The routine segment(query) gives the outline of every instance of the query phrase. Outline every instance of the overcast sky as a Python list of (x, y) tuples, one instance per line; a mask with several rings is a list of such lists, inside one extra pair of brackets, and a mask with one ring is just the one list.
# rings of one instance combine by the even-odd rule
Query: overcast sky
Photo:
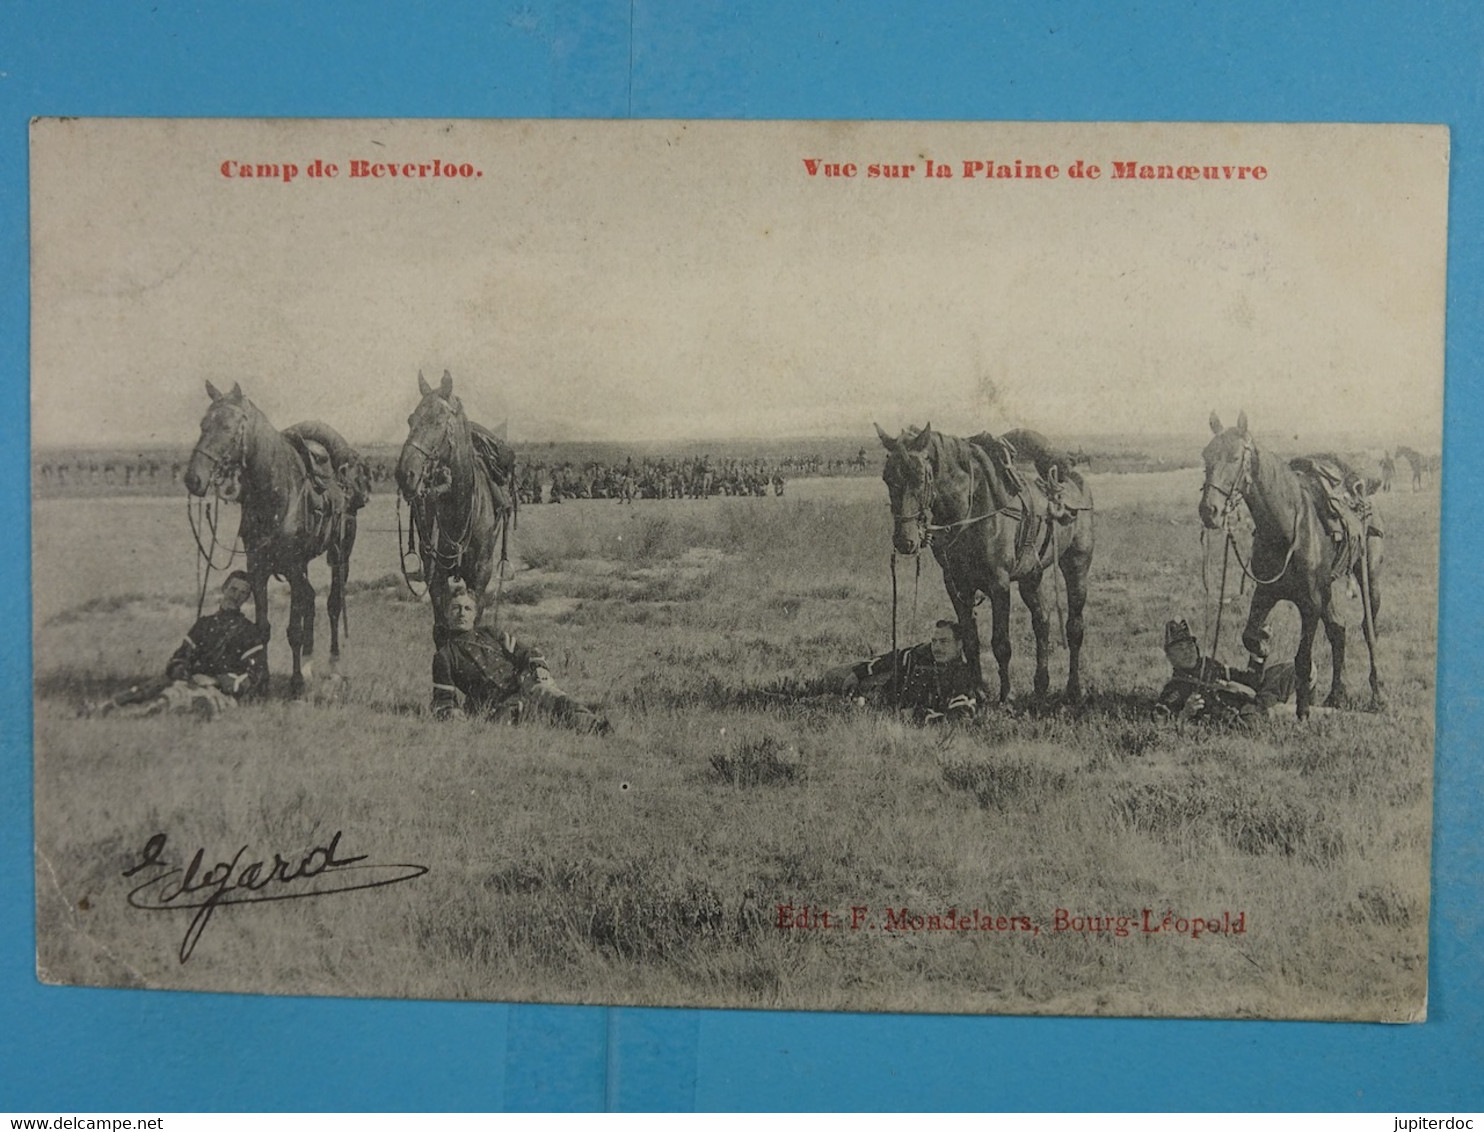
[[(963, 433), (1025, 425), (1050, 433), (1205, 431), (1208, 412), (1246, 409), (1256, 432), (1349, 430), (1382, 438), (1437, 437), (1441, 429), (1447, 136), (1437, 127), (535, 122), (72, 121), (33, 127), (33, 439), (36, 444), (193, 444), (207, 400), (203, 382), (238, 383), (276, 425), (322, 418), (356, 441), (402, 441), (421, 369), (432, 382), (449, 369), (471, 415), (520, 439), (655, 439), (870, 433), (873, 420), (893, 431), (912, 421)], [(1214, 182), (1114, 180), (1114, 161), (1266, 167), (1267, 179)], [(349, 162), (433, 162), (470, 163), (482, 177), (352, 179)], [(964, 179), (964, 160), (1058, 164), (1057, 180)], [(222, 162), (297, 164), (293, 181), (223, 177)], [(855, 178), (808, 176), (804, 158), (857, 164)], [(914, 165), (907, 180), (867, 177), (872, 162)], [(1077, 158), (1103, 168), (1098, 182), (1064, 175)], [(306, 175), (315, 157), (341, 167), (335, 180)], [(924, 179), (927, 160), (951, 167), (953, 179)]]

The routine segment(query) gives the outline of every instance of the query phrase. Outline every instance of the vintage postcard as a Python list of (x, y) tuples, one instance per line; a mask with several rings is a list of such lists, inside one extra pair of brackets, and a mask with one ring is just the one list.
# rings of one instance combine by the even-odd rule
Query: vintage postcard
[(1414, 1020), (1426, 1017), (1449, 134), (1428, 125), (176, 120), (55, 120), (32, 124), (32, 409), (37, 966), (47, 983), (259, 993), (859, 1011)]

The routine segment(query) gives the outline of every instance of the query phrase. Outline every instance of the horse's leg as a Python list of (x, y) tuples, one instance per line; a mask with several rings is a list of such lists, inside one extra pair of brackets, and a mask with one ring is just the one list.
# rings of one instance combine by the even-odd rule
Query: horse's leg
[(315, 637), (317, 614), (316, 602), (318, 594), (308, 578), (308, 561), (304, 565), (303, 579), (304, 593), (303, 606), (302, 639), (303, 643), (301, 661), (302, 674), (306, 680), (312, 678), (313, 672), (312, 658), (315, 650)]
[(306, 643), (306, 628), (312, 636), (313, 605), (315, 593), (309, 582), (306, 569), (302, 567), (290, 575), (291, 601), (288, 636), (293, 662), (290, 691), (294, 698), (303, 698), (306, 670), (311, 670), (312, 638)]
[(346, 517), (341, 538), (331, 544), (327, 551), (327, 560), (331, 569), (331, 584), (327, 600), (327, 609), (330, 631), (330, 663), (332, 673), (337, 669), (340, 653), (340, 629), (345, 607), (345, 593), (350, 557), (356, 537), (356, 517), (352, 514)]
[(1278, 592), (1271, 586), (1258, 585), (1254, 591), (1242, 639), (1243, 645), (1252, 658), (1265, 664), (1268, 657), (1270, 644), (1266, 626), (1271, 613), (1279, 598)]
[(1091, 550), (1081, 545), (1081, 519), (1079, 518), (1073, 540), (1060, 557), (1060, 565), (1065, 583), (1067, 604), (1065, 633), (1069, 656), (1066, 698), (1068, 702), (1079, 703), (1082, 698), (1080, 675), (1080, 654), (1085, 634), (1084, 610), (1087, 598), (1091, 556)]
[(253, 593), (255, 623), (260, 631), (260, 640), (264, 644), (263, 657), (263, 681), (260, 693), (266, 697), (269, 687), (268, 651), (267, 646), (271, 627), (268, 618), (269, 603), (267, 590), (269, 577), (268, 568), (255, 556), (250, 553), (247, 557), (247, 568)]
[(1319, 615), (1322, 620), (1332, 656), (1332, 680), (1331, 689), (1324, 703), (1326, 708), (1340, 708), (1344, 706), (1347, 695), (1343, 677), (1347, 632), (1344, 622), (1336, 610), (1332, 592), (1324, 596)]
[(447, 632), (444, 617), (449, 591), (449, 577), (436, 563), (429, 574), (427, 581), (428, 592), (433, 609), (433, 636), (435, 649), (441, 648), (447, 638)]
[(981, 660), (981, 644), (974, 609), (974, 594), (971, 589), (966, 593), (947, 583), (945, 576), (945, 587), (960, 627), (960, 641), (973, 686), (984, 696), (988, 695), (987, 686), (984, 681)]
[(1049, 689), (1049, 663), (1050, 635), (1049, 624), (1041, 594), (1041, 580), (1045, 575), (1043, 571), (1020, 579), (1017, 583), (1022, 599), (1030, 613), (1036, 647), (1035, 670), (1033, 685), (1034, 698), (1038, 703), (1044, 701)]
[(1318, 612), (1311, 608), (1301, 609), (1300, 639), (1294, 662), (1296, 686), (1296, 712), (1300, 720), (1307, 719), (1310, 715), (1314, 691), (1312, 653), (1319, 620)]
[(999, 701), (1002, 705), (1008, 701), (1010, 692), (1010, 673), (1011, 645), (1009, 627), (1010, 603), (1010, 590), (1006, 587), (993, 589), (989, 593), (992, 615), (991, 649), (997, 663), (999, 675)]

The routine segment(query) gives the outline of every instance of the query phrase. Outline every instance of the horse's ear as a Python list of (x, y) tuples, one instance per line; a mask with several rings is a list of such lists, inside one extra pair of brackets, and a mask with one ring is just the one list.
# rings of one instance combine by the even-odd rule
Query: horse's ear
[(1239, 433), (1246, 435), (1248, 431), (1248, 422), (1245, 410), (1239, 411), (1239, 416), (1236, 427)]
[(909, 444), (911, 449), (915, 451), (921, 451), (927, 449), (930, 443), (931, 437), (931, 427), (930, 423), (926, 423), (921, 430), (916, 432), (911, 438)]
[(205, 381), (205, 388), (210, 398), (213, 402), (221, 399), (223, 395), (220, 392), (209, 379)]
[(229, 396), (234, 400), (240, 402), (244, 396), (239, 383), (235, 381), (233, 387)]
[(451, 397), (453, 388), (453, 380), (449, 371), (445, 369), (442, 379), (439, 390), (442, 397), (446, 400)]
[(426, 381), (421, 371), (418, 372), (418, 379), (419, 389), (422, 396), (426, 397), (432, 394), (433, 390)]
[(873, 422), (882, 445), (889, 451), (895, 451), (900, 447), (900, 443), (898, 439), (891, 436), (884, 431), (878, 423)]
[(1218, 414), (1213, 410), (1210, 415), (1209, 423), (1212, 433), (1218, 435), (1224, 430)]

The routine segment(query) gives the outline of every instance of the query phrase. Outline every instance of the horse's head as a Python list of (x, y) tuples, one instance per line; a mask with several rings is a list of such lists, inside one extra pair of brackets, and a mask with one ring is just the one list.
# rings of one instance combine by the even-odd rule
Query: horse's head
[(1255, 448), (1249, 433), (1246, 413), (1242, 411), (1235, 428), (1225, 429), (1214, 411), (1208, 420), (1214, 436), (1203, 451), (1204, 479), (1198, 510), (1202, 522), (1209, 529), (1219, 529), (1242, 500), (1252, 481)]
[(409, 435), (402, 448), (397, 465), (396, 477), (400, 493), (410, 503), (418, 497), (446, 486), (448, 466), (453, 454), (454, 438), (460, 427), (466, 427), (461, 401), (454, 395), (451, 375), (446, 370), (439, 388), (433, 390), (419, 372), (418, 379), (422, 400), (408, 419)]
[(369, 463), (363, 459), (358, 459), (345, 468), (346, 484), (351, 508), (355, 510), (365, 505), (373, 491), (373, 482), (372, 473)]
[(928, 530), (934, 492), (935, 472), (930, 455), (931, 430), (929, 424), (919, 432), (906, 431), (899, 437), (891, 437), (877, 425), (878, 436), (888, 455), (883, 472), (883, 479), (888, 489), (894, 522), (893, 544), (899, 554), (914, 555), (928, 540)]
[(230, 393), (223, 394), (208, 380), (205, 388), (213, 401), (201, 422), (200, 435), (184, 474), (184, 482), (189, 494), (200, 497), (214, 488), (224, 499), (235, 500), (240, 494), (248, 440), (250, 402), (245, 398), (239, 384), (235, 383)]

